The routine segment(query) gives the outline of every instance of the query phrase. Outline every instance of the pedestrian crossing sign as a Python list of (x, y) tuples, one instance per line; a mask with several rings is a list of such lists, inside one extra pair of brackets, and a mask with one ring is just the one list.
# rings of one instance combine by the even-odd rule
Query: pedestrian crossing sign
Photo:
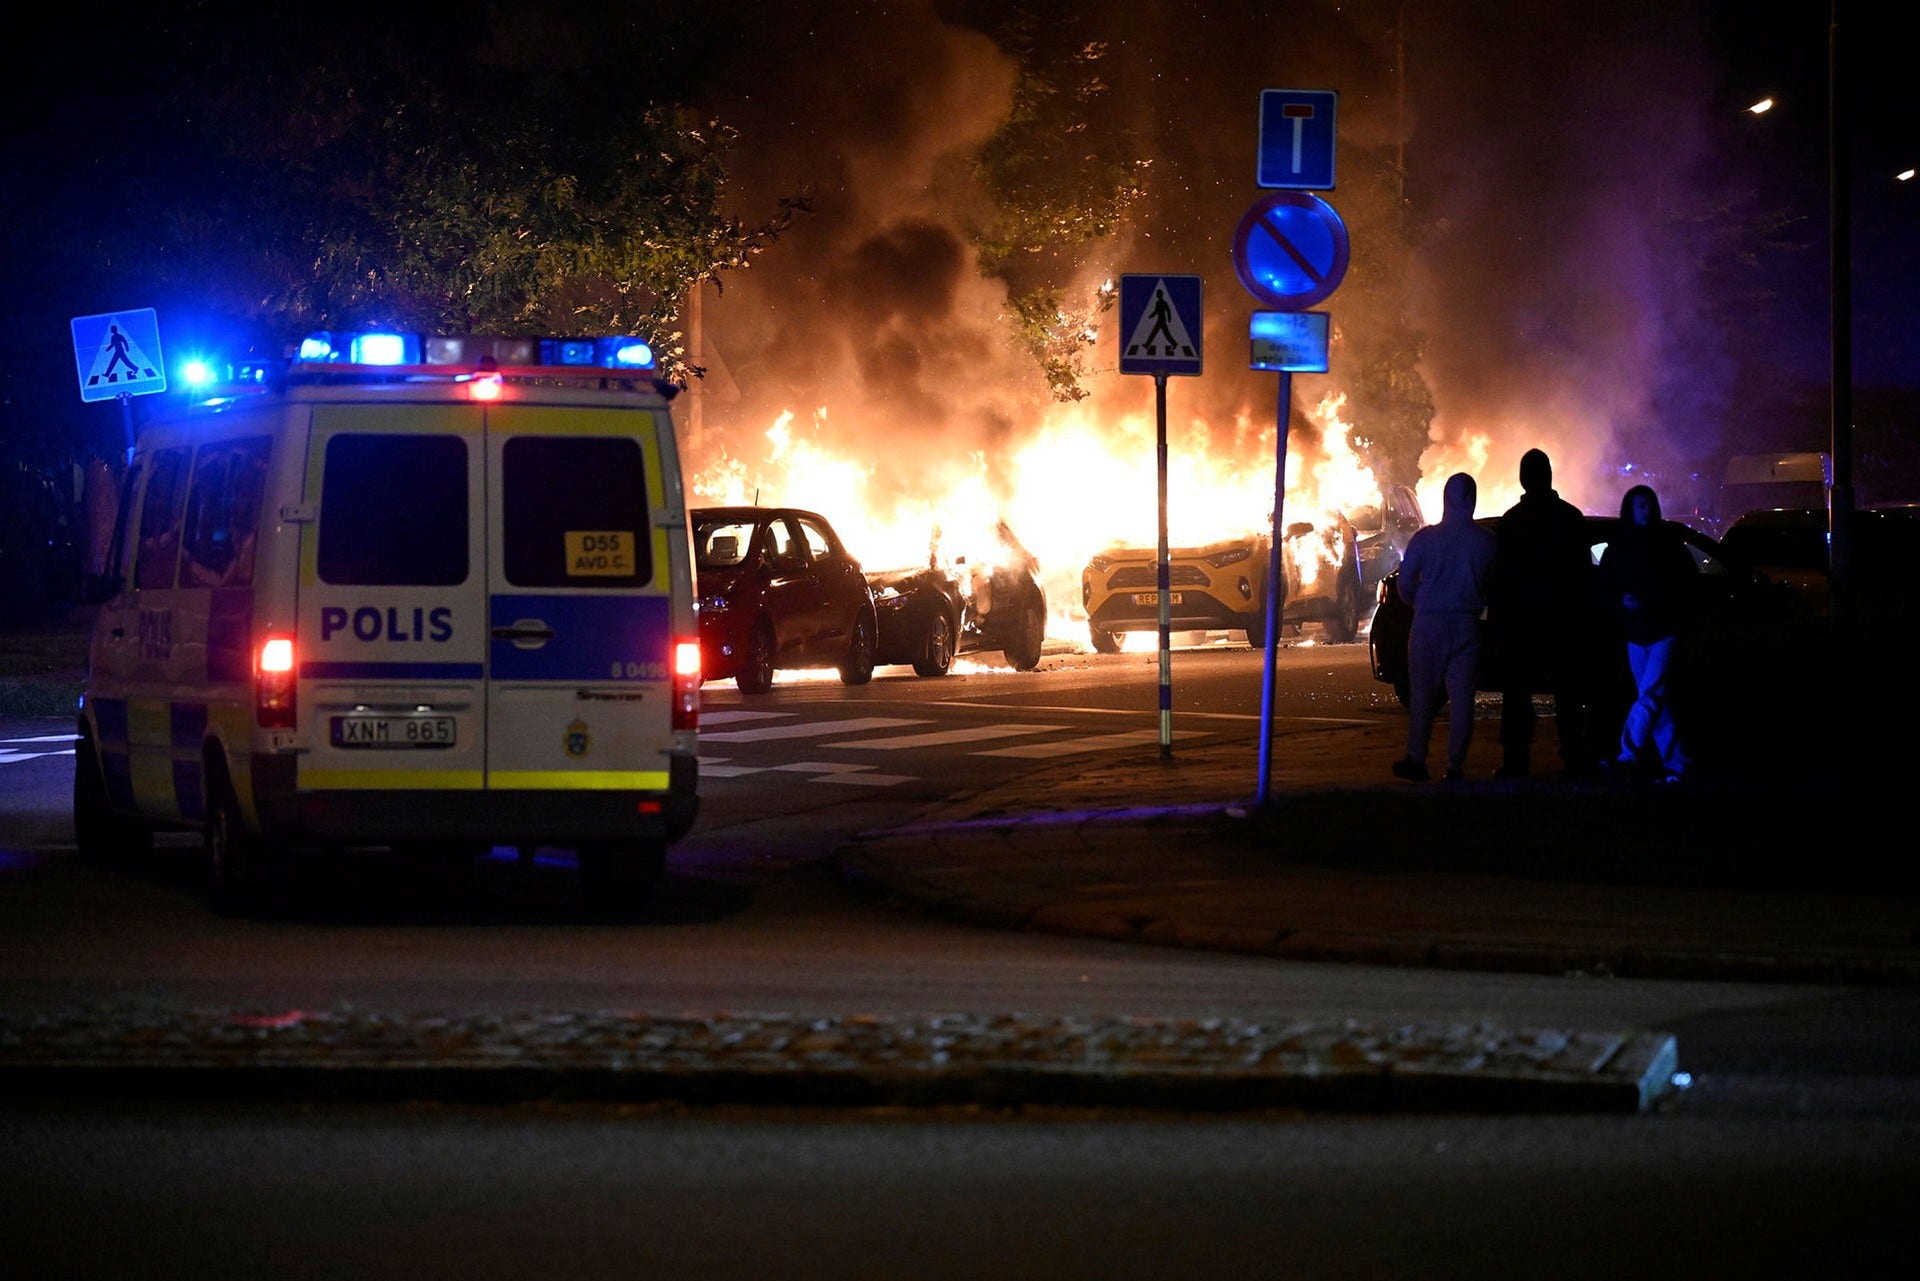
[(72, 318), (71, 329), (82, 400), (87, 403), (166, 391), (167, 385), (155, 309), (147, 308)]
[(1202, 367), (1202, 279), (1196, 275), (1122, 275), (1120, 284), (1119, 321), (1121, 352), (1119, 367), (1121, 374), (1200, 375)]

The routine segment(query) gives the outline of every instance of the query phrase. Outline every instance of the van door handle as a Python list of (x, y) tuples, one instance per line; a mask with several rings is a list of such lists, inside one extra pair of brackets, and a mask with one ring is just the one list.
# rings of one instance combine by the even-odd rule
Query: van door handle
[(557, 635), (556, 631), (538, 619), (522, 619), (509, 626), (491, 628), (491, 635), (494, 639), (512, 641), (517, 648), (532, 649), (541, 647)]

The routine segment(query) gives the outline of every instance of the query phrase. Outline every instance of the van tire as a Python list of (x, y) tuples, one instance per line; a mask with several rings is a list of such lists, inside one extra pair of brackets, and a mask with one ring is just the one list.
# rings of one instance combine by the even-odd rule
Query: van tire
[(138, 820), (116, 813), (110, 807), (101, 764), (92, 742), (83, 736), (76, 749), (73, 801), (73, 818), (77, 851), (82, 860), (100, 866), (115, 866), (146, 859), (152, 852), (152, 829)]
[(772, 686), (774, 677), (775, 636), (770, 622), (762, 618), (749, 633), (745, 664), (736, 677), (737, 686), (742, 693), (754, 694), (767, 692)]
[(578, 851), (581, 895), (584, 907), (591, 913), (630, 914), (644, 909), (654, 897), (664, 876), (666, 845), (658, 841), (617, 841), (583, 845)]
[(228, 916), (249, 916), (258, 914), (264, 904), (265, 892), (273, 878), (275, 848), (270, 840), (247, 830), (239, 801), (224, 767), (215, 758), (207, 767), (207, 807), (203, 832), (210, 902), (217, 913)]
[(1090, 623), (1089, 633), (1092, 646), (1095, 651), (1102, 654), (1117, 654), (1123, 649), (1120, 634), (1102, 629)]
[(839, 669), (842, 683), (847, 686), (863, 686), (871, 680), (875, 667), (875, 624), (871, 616), (864, 614), (856, 618), (850, 638), (848, 652)]

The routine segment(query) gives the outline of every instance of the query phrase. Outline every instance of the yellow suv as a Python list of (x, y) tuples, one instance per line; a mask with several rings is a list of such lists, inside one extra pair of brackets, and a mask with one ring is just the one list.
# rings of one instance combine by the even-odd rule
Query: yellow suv
[[(1244, 632), (1250, 646), (1265, 647), (1266, 591), (1270, 545), (1267, 534), (1252, 534), (1199, 546), (1169, 549), (1169, 606), (1171, 631), (1219, 630)], [(1281, 621), (1286, 627), (1318, 622), (1328, 640), (1347, 644), (1357, 637), (1362, 606), (1361, 571), (1355, 529), (1338, 516), (1322, 526), (1302, 521), (1288, 525), (1280, 557), (1286, 585)], [(1119, 652), (1122, 632), (1157, 630), (1159, 617), (1157, 549), (1114, 545), (1093, 556), (1082, 573), (1082, 592), (1093, 649), (1103, 653)]]

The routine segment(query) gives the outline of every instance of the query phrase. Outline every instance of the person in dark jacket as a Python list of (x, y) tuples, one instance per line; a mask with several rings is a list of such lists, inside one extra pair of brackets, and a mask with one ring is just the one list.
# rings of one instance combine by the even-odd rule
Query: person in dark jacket
[(1676, 638), (1684, 624), (1697, 571), (1684, 542), (1662, 518), (1657, 493), (1647, 485), (1635, 485), (1622, 498), (1620, 528), (1602, 556), (1599, 571), (1601, 598), (1623, 637), (1637, 697), (1625, 716), (1616, 767), (1629, 772), (1647, 763), (1664, 782), (1680, 782), (1690, 762), (1680, 740), (1669, 699), (1668, 674)]
[(1477, 488), (1473, 477), (1463, 472), (1450, 475), (1443, 489), (1442, 521), (1417, 531), (1409, 542), (1396, 580), (1398, 593), (1414, 613), (1408, 640), (1409, 718), (1407, 755), (1391, 767), (1395, 777), (1420, 782), (1431, 777), (1426, 762), (1433, 722), (1444, 697), (1450, 704), (1446, 779), (1462, 780), (1473, 727), (1473, 712), (1480, 648), (1480, 619), (1485, 603), (1485, 589), (1494, 554), (1493, 535), (1473, 522)]
[(1596, 754), (1587, 737), (1594, 696), (1592, 647), (1599, 620), (1594, 616), (1594, 571), (1585, 515), (1555, 492), (1549, 455), (1537, 448), (1523, 454), (1518, 470), (1524, 496), (1503, 514), (1496, 529), (1496, 555), (1489, 589), (1488, 625), (1502, 675), (1501, 762), (1495, 778), (1527, 778), (1535, 726), (1533, 693), (1552, 694), (1560, 758), (1570, 778), (1593, 774)]

